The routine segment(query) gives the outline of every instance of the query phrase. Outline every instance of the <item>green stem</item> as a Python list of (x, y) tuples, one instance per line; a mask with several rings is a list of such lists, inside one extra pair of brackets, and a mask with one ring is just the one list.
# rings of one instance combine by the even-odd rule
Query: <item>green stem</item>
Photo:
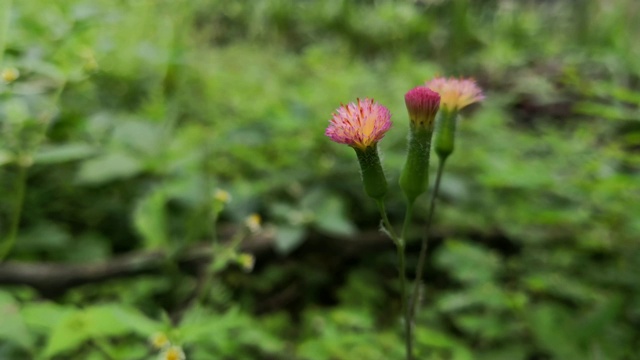
[(354, 147), (361, 170), (361, 174), (364, 187), (366, 194), (377, 201), (381, 201), (384, 197), (386, 195), (388, 186), (384, 172), (382, 168), (378, 151), (377, 144), (373, 145), (363, 149), (356, 147)]
[(212, 167), (212, 151), (210, 141), (205, 141), (204, 148), (204, 158), (203, 169), (205, 185), (206, 209), (206, 215), (205, 222), (209, 224), (208, 230), (206, 229), (211, 237), (213, 245), (218, 243), (217, 230), (217, 224), (219, 212), (214, 207), (214, 198), (212, 185), (214, 180), (212, 176), (214, 170)]
[(383, 201), (379, 200), (375, 200), (378, 207), (380, 214), (382, 218), (384, 227), (388, 234), (389, 235), (396, 246), (400, 246), (398, 237), (390, 223), (389, 219), (388, 219), (385, 207)]
[(409, 307), (409, 312), (408, 316), (411, 323), (413, 323), (418, 300), (418, 296), (424, 270), (428, 245), (429, 233), (435, 209), (436, 199), (438, 195), (442, 176), (447, 156), (441, 156), (438, 166), (434, 190), (431, 198), (430, 205), (422, 241), (422, 244), (416, 270), (416, 277)]
[[(407, 299), (403, 305), (405, 314), (405, 325), (407, 357), (409, 359), (413, 359), (413, 324), (412, 324), (408, 305), (407, 301), (409, 296), (403, 288), (403, 298)], [(408, 230), (411, 223), (414, 206), (414, 202), (407, 202), (405, 217), (402, 230), (401, 237), (403, 245), (407, 243), (408, 235)], [(401, 264), (403, 270), (405, 269), (405, 251), (403, 246)], [(406, 277), (404, 270), (402, 271), (401, 277)], [(400, 253), (399, 255), (399, 261), (400, 259)]]
[(220, 268), (217, 262), (222, 260), (225, 267), (231, 256), (237, 252), (238, 248), (247, 235), (246, 229), (240, 229), (229, 242), (228, 244), (220, 245), (217, 243), (213, 243), (211, 261), (205, 270), (201, 285), (196, 291), (196, 302), (205, 306), (206, 296), (209, 294), (215, 274), (225, 269), (224, 267)]
[(409, 133), (407, 154), (406, 161), (399, 180), (400, 186), (406, 198), (408, 204), (412, 205), (415, 202), (416, 198), (426, 191), (428, 187), (429, 163), (431, 144), (433, 129), (418, 127), (412, 124)]
[(19, 164), (18, 173), (15, 185), (15, 201), (10, 224), (9, 232), (4, 242), (0, 248), (0, 263), (6, 258), (13, 248), (15, 244), (18, 231), (23, 208), (26, 189), (27, 170), (27, 166)]
[[(403, 238), (398, 238), (389, 221), (384, 204), (381, 200), (376, 200), (378, 207), (383, 220), (383, 223), (388, 233), (396, 246), (398, 262), (398, 271), (400, 279), (401, 305), (405, 328), (405, 336), (406, 358), (408, 360), (413, 360), (413, 346), (411, 332), (411, 324), (409, 320), (409, 315), (407, 303), (407, 288), (405, 256), (405, 242)], [(405, 226), (403, 226), (403, 235), (405, 231), (407, 222), (405, 218)], [(408, 216), (410, 211), (408, 207)]]
[(401, 240), (402, 238), (405, 244), (406, 244), (408, 235), (407, 235), (411, 222), (413, 211), (413, 203), (407, 203), (407, 206), (401, 236)]
[(407, 282), (406, 278), (405, 249), (404, 242), (401, 238), (400, 246), (397, 246), (398, 268), (400, 277), (401, 293), (401, 306), (404, 320), (405, 334), (405, 343), (407, 360), (413, 360), (413, 345), (410, 319), (408, 310)]

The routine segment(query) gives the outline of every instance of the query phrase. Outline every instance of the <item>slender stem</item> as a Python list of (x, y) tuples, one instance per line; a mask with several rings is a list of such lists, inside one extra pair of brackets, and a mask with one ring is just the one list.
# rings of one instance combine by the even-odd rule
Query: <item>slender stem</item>
[[(405, 256), (405, 243), (403, 238), (398, 238), (390, 223), (382, 200), (376, 200), (378, 207), (383, 220), (383, 223), (387, 231), (396, 245), (398, 262), (398, 271), (400, 279), (401, 305), (405, 328), (405, 336), (406, 358), (408, 360), (413, 360), (413, 347), (411, 331), (411, 327), (407, 303), (408, 298), (406, 288), (407, 288)], [(410, 211), (409, 207), (407, 212), (409, 216)], [(403, 229), (403, 234), (405, 231), (406, 225)]]
[[(406, 291), (404, 288), (406, 280), (402, 280), (403, 286), (402, 290), (404, 299), (403, 310), (405, 314), (405, 322), (406, 346), (407, 358), (410, 360), (413, 358), (413, 329), (408, 304), (407, 302), (410, 295)], [(405, 217), (401, 234), (401, 240), (403, 245), (402, 252), (402, 256), (398, 255), (399, 262), (402, 270), (401, 277), (405, 277), (405, 251), (404, 246), (407, 242), (409, 228), (411, 223), (414, 206), (414, 202), (407, 202)]]
[(14, 247), (18, 231), (23, 208), (26, 188), (27, 171), (28, 167), (22, 164), (18, 164), (18, 172), (15, 184), (15, 196), (14, 205), (10, 225), (9, 232), (0, 249), (0, 262), (4, 260)]
[(418, 300), (418, 296), (424, 270), (428, 245), (429, 233), (435, 209), (436, 199), (438, 195), (445, 162), (447, 157), (441, 157), (438, 165), (436, 179), (433, 193), (431, 198), (429, 210), (425, 227), (423, 234), (422, 244), (416, 270), (416, 276), (411, 299), (409, 306), (409, 312), (408, 316), (411, 323), (413, 323)]
[(401, 244), (399, 244), (400, 239), (395, 232), (389, 221), (384, 204), (382, 200), (376, 200), (380, 214), (382, 218), (385, 229), (388, 233), (390, 236), (392, 240), (397, 246), (401, 246)]
[(400, 246), (397, 246), (398, 268), (400, 277), (401, 293), (401, 306), (404, 320), (405, 334), (405, 343), (407, 360), (413, 360), (413, 345), (410, 319), (408, 309), (407, 282), (406, 278), (405, 249), (404, 242), (401, 238)]
[(407, 239), (407, 235), (408, 229), (410, 226), (413, 212), (414, 204), (415, 203), (408, 203), (406, 209), (405, 217), (401, 234), (401, 238), (404, 242), (406, 245)]
[(204, 146), (203, 173), (204, 173), (206, 205), (206, 214), (205, 223), (209, 223), (209, 226), (206, 230), (211, 238), (213, 244), (218, 244), (217, 230), (217, 226), (219, 211), (214, 208), (214, 191), (212, 187), (214, 180), (212, 176), (214, 171), (211, 160), (212, 156), (212, 151), (210, 141), (205, 141)]
[[(203, 305), (205, 304), (206, 297), (209, 293), (216, 274), (224, 269), (219, 267), (217, 261), (224, 261), (224, 266), (226, 266), (233, 254), (237, 253), (238, 248), (242, 242), (247, 237), (247, 233), (246, 229), (241, 229), (233, 237), (228, 244), (222, 245), (215, 243), (212, 244), (212, 252), (213, 252), (211, 261), (205, 270), (201, 285), (196, 291), (197, 293), (195, 297), (197, 302)], [(220, 254), (216, 254), (217, 251)]]

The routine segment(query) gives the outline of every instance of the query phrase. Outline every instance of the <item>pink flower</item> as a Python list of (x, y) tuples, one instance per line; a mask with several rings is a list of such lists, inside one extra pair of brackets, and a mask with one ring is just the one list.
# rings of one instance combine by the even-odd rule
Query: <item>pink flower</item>
[(416, 125), (431, 128), (440, 105), (440, 95), (436, 92), (424, 86), (420, 86), (412, 89), (405, 94), (405, 102), (411, 121)]
[(385, 134), (391, 127), (390, 114), (389, 110), (372, 99), (366, 98), (363, 100), (358, 99), (356, 103), (350, 103), (347, 105), (343, 105), (334, 112), (329, 125), (324, 134), (335, 142), (345, 144), (355, 148), (365, 149), (375, 144), (382, 139)]
[(462, 79), (438, 77), (430, 81), (426, 82), (425, 86), (439, 93), (441, 97), (441, 106), (447, 110), (452, 111), (458, 111), (471, 104), (481, 101), (485, 98), (480, 88), (473, 79)]

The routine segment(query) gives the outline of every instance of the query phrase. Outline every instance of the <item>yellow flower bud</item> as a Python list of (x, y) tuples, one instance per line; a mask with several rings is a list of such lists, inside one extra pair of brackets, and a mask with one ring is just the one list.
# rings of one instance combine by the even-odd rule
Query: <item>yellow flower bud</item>
[(153, 348), (160, 350), (166, 348), (170, 345), (170, 343), (169, 339), (165, 333), (160, 332), (153, 334), (150, 338), (150, 342)]
[(231, 201), (231, 196), (227, 191), (220, 189), (216, 189), (214, 196), (215, 200), (222, 203), (227, 203)]
[(249, 216), (245, 219), (245, 226), (253, 233), (258, 232), (261, 228), (261, 216), (258, 214), (254, 213)]
[(13, 67), (9, 67), (11, 68), (4, 68), (0, 74), (0, 78), (6, 83), (11, 83), (18, 79), (20, 75), (19, 70)]
[(171, 346), (162, 353), (160, 359), (165, 360), (186, 360), (186, 357), (184, 352), (181, 347), (177, 346)]
[(255, 258), (252, 254), (246, 253), (242, 253), (237, 256), (237, 261), (240, 266), (247, 272), (249, 272), (253, 270), (255, 263)]

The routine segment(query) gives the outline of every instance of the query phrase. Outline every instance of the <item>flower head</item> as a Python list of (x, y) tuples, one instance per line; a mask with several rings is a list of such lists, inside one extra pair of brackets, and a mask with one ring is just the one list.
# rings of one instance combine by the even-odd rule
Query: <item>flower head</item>
[(165, 333), (160, 332), (153, 334), (150, 338), (150, 342), (153, 347), (158, 350), (166, 348), (170, 345), (170, 343), (169, 339)]
[(469, 105), (483, 100), (484, 96), (480, 88), (473, 79), (462, 79), (438, 77), (426, 82), (425, 86), (440, 94), (441, 98), (441, 105), (444, 109), (452, 111), (458, 111)]
[(242, 253), (238, 255), (236, 259), (239, 265), (247, 272), (251, 272), (254, 268), (256, 259), (255, 258), (252, 254), (246, 253)]
[(262, 220), (260, 215), (255, 213), (253, 213), (246, 218), (244, 222), (246, 227), (253, 233), (254, 233), (258, 232), (261, 228), (261, 224)]
[(354, 148), (365, 149), (381, 140), (385, 134), (391, 127), (390, 114), (389, 110), (372, 99), (366, 98), (363, 100), (358, 99), (356, 103), (351, 103), (342, 106), (336, 110), (325, 133), (332, 140), (338, 143), (346, 144)]
[(424, 86), (420, 86), (412, 89), (405, 94), (405, 103), (411, 120), (414, 125), (425, 127), (432, 127), (436, 115), (439, 109), (440, 103), (440, 95), (436, 92)]
[(160, 354), (160, 359), (163, 360), (186, 360), (186, 357), (184, 352), (181, 347), (177, 346), (171, 346), (168, 348)]
[(214, 195), (214, 199), (219, 202), (222, 203), (226, 203), (230, 202), (231, 198), (231, 196), (227, 191), (220, 189), (216, 189)]
[(19, 78), (20, 74), (20, 73), (18, 69), (11, 67), (4, 69), (0, 72), (0, 79), (4, 82), (8, 84), (13, 82)]

